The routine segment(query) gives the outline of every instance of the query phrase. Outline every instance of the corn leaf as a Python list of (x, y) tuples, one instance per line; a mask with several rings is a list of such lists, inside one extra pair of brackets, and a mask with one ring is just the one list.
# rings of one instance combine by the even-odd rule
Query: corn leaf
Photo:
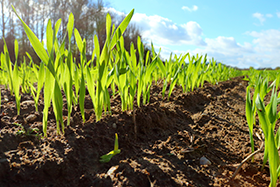
[(44, 48), (44, 47), (37, 37), (36, 36), (26, 24), (19, 16), (16, 11), (14, 7), (13, 8), (13, 4), (12, 7), (17, 16), (20, 20), (29, 39), (29, 40), (33, 47), (35, 51), (42, 61), (46, 64), (48, 63), (48, 59), (49, 59), (48, 55)]
[[(122, 35), (126, 29), (134, 13), (134, 8), (125, 18), (121, 23), (117, 29), (115, 30), (118, 30), (119, 28), (121, 35)], [(120, 35), (116, 35), (117, 31), (113, 36), (110, 44), (110, 50), (112, 50), (115, 46), (117, 42), (119, 39)]]

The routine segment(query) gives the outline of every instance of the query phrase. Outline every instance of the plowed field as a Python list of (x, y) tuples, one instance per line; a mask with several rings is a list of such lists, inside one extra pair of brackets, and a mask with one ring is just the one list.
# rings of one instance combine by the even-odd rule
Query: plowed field
[[(51, 109), (49, 113), (48, 138), (41, 138), (30, 130), (38, 127), (40, 133), (42, 132), (43, 100), (39, 104), (39, 112), (35, 112), (34, 102), (30, 95), (22, 94), (21, 105), (21, 115), (17, 117), (15, 99), (2, 85), (2, 101), (0, 121), (0, 186), (118, 186), (137, 186), (141, 187), (158, 186), (268, 186), (270, 181), (268, 163), (263, 171), (259, 170), (262, 166), (263, 150), (256, 155), (253, 164), (250, 160), (244, 164), (235, 178), (231, 180), (231, 177), (240, 163), (251, 153), (249, 134), (245, 116), (245, 99), (247, 82), (240, 77), (214, 85), (205, 82), (204, 87), (185, 94), (179, 86), (175, 88), (169, 101), (161, 96), (161, 83), (152, 86), (150, 103), (139, 108), (135, 102), (135, 111), (121, 112), (120, 96), (111, 99), (112, 115), (104, 115), (101, 121), (96, 122), (91, 100), (87, 94), (85, 102), (86, 114), (86, 122), (82, 123), (79, 107), (73, 109), (71, 122), (70, 126), (66, 127), (64, 135), (56, 135), (56, 128), (55, 117)], [(121, 153), (116, 155), (107, 163), (99, 163), (99, 157), (113, 150), (114, 146), (115, 132), (119, 137), (119, 146)], [(256, 150), (260, 147), (262, 142), (255, 136)], [(202, 156), (207, 159), (208, 165), (200, 164)], [(63, 114), (67, 117), (67, 108), (65, 103)], [(15, 123), (22, 124), (26, 133), (19, 127)]]

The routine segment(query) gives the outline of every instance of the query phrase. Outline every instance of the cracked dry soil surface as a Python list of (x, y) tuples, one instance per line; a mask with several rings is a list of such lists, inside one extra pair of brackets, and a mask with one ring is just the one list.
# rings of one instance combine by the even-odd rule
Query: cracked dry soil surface
[[(230, 179), (239, 163), (251, 153), (249, 134), (245, 114), (246, 83), (241, 76), (215, 85), (205, 83), (204, 87), (185, 94), (179, 86), (175, 88), (169, 101), (161, 96), (161, 85), (152, 85), (150, 103), (139, 108), (135, 102), (135, 111), (121, 112), (120, 96), (111, 99), (112, 115), (104, 115), (100, 121), (96, 122), (89, 95), (86, 95), (85, 103), (86, 113), (86, 122), (82, 123), (80, 111), (77, 107), (73, 109), (70, 126), (65, 127), (65, 135), (57, 135), (55, 118), (51, 108), (49, 113), (48, 134), (47, 138), (38, 138), (31, 131), (30, 135), (22, 134), (17, 134), (21, 128), (13, 123), (22, 124), (26, 130), (37, 128), (42, 132), (42, 120), (43, 100), (39, 104), (39, 112), (35, 112), (34, 103), (32, 97), (26, 94), (22, 94), (20, 116), (16, 115), (15, 99), (8, 90), (1, 86), (2, 101), (0, 121), (0, 186), (96, 186), (137, 186), (141, 187), (172, 186), (268, 186), (270, 178), (268, 164), (263, 171), (260, 170), (262, 163), (263, 151), (255, 156), (255, 162), (250, 161), (244, 164), (235, 179)], [(119, 146), (122, 152), (116, 155), (107, 163), (99, 163), (99, 157), (113, 150), (115, 133), (119, 135)], [(212, 163), (208, 165), (200, 165), (200, 157), (204, 157)], [(260, 147), (261, 141), (255, 136), (256, 150)], [(67, 107), (64, 103), (63, 113), (67, 119)]]

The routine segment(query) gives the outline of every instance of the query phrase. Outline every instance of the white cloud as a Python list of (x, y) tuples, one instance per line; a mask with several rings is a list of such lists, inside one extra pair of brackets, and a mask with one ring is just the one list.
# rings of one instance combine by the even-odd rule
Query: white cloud
[(280, 48), (280, 32), (279, 30), (271, 29), (269, 30), (267, 30), (259, 32), (253, 31), (246, 34), (250, 34), (249, 35), (254, 37), (257, 38), (253, 40), (253, 43), (260, 47), (260, 48), (264, 48), (261, 50), (268, 50), (277, 49), (279, 52)]
[(193, 21), (189, 21), (188, 23), (180, 25), (182, 26), (182, 27), (186, 29), (191, 39), (190, 43), (189, 41), (187, 42), (182, 42), (184, 43), (194, 45), (200, 46), (204, 46), (207, 44), (203, 41), (202, 36), (203, 34), (202, 29), (198, 23)]
[[(244, 68), (248, 68), (251, 66), (255, 68), (260, 68), (269, 67), (274, 68), (279, 66), (280, 52), (279, 54), (280, 46), (280, 30), (265, 30), (267, 31), (255, 32), (257, 31), (247, 32), (246, 34), (255, 38), (250, 42), (245, 42), (241, 44), (236, 41), (234, 37), (219, 36), (215, 38), (206, 38), (204, 42), (208, 45), (202, 47), (198, 47), (194, 50), (176, 51), (172, 51), (177, 54), (189, 52), (193, 55), (197, 54), (202, 55), (207, 54), (209, 58), (215, 57), (213, 58), (218, 61), (234, 67)], [(170, 58), (168, 52), (173, 50), (162, 46), (162, 51), (161, 55), (166, 59)], [(186, 49), (188, 48), (186, 45)]]
[(251, 44), (247, 43), (245, 43), (242, 45), (236, 42), (234, 38), (233, 37), (217, 36), (219, 37), (213, 39), (209, 38), (206, 38), (205, 41), (208, 45), (204, 48), (200, 49), (199, 48), (192, 51), (194, 53), (204, 54), (207, 53), (210, 58), (214, 57), (216, 60), (224, 62), (229, 65), (234, 66), (236, 66), (237, 60), (237, 58), (242, 58), (244, 54), (244, 53), (249, 54), (253, 52), (253, 49)]
[(253, 17), (258, 19), (259, 20), (261, 25), (263, 25), (263, 23), (265, 20), (265, 18), (263, 14), (257, 12), (253, 14)]
[(194, 4), (192, 8), (186, 7), (188, 6), (184, 6), (183, 5), (182, 10), (186, 10), (190, 12), (195, 11), (199, 10), (197, 9), (199, 8), (195, 5)]
[(105, 12), (109, 12), (114, 14), (115, 15), (122, 17), (125, 17), (127, 15), (123, 12), (118, 11), (113, 8), (109, 7), (110, 8), (106, 7), (104, 9)]
[(140, 28), (142, 32), (143, 37), (149, 40), (151, 40), (159, 45), (181, 45), (186, 44), (193, 45), (197, 45), (201, 46), (205, 44), (202, 39), (202, 30), (199, 24), (195, 22), (191, 21), (184, 24), (179, 25), (175, 23), (171, 20), (157, 15), (149, 16), (140, 13), (136, 13), (131, 20), (136, 23)]
[[(257, 12), (252, 15), (253, 17), (258, 19), (259, 20), (261, 25), (263, 25), (263, 24), (266, 20), (266, 18), (264, 17), (271, 18), (274, 16), (271, 14), (267, 14), (265, 15)], [(256, 23), (255, 25), (257, 25)]]
[(280, 52), (279, 54), (280, 46), (280, 30), (271, 29), (259, 32), (254, 31), (245, 33), (255, 38), (250, 43), (246, 42), (243, 44), (237, 43), (233, 37), (228, 37), (220, 36), (214, 39), (205, 38), (205, 42), (208, 44), (205, 48), (193, 50), (193, 53), (203, 54), (207, 53), (209, 57), (213, 57), (219, 61), (221, 61), (228, 65), (234, 66), (242, 68), (247, 68), (251, 66), (256, 68), (269, 67), (275, 68), (275, 67), (279, 66)]
[[(265, 67), (270, 67), (274, 68), (279, 66), (280, 52), (280, 30), (264, 30), (260, 32), (252, 31), (246, 32), (244, 36), (248, 36), (253, 37), (252, 42), (238, 43), (235, 38), (230, 36), (219, 36), (215, 38), (203, 38), (203, 29), (197, 22), (191, 21), (182, 24), (178, 24), (167, 18), (156, 15), (150, 16), (140, 13), (135, 13), (131, 20), (142, 30), (142, 35), (148, 43), (153, 42), (154, 46), (157, 52), (161, 46), (161, 56), (165, 59), (169, 59), (170, 53), (172, 52), (178, 54), (184, 54), (188, 52), (193, 55), (198, 54), (203, 55), (207, 53), (208, 57), (210, 58), (214, 57), (218, 62), (222, 62), (228, 65), (244, 68), (252, 66), (256, 68)], [(255, 13), (255, 15), (262, 23), (268, 15), (263, 15), (259, 13)], [(194, 50), (188, 50), (192, 47), (195, 46)]]
[(266, 14), (266, 17), (271, 18), (274, 16), (271, 14)]
[(276, 14), (279, 19), (280, 17), (280, 12), (277, 12)]
[[(153, 41), (153, 43), (157, 43), (159, 45), (190, 45), (205, 46), (206, 44), (202, 38), (203, 33), (200, 25), (196, 22), (192, 21), (182, 24), (175, 24), (172, 20), (156, 15), (149, 16), (145, 14), (141, 13), (135, 13), (132, 18), (132, 22), (136, 23), (136, 24), (140, 29), (142, 31), (142, 35), (145, 39), (149, 41)], [(110, 12), (114, 12), (115, 15), (123, 16), (125, 14), (118, 11), (113, 8), (107, 8)]]

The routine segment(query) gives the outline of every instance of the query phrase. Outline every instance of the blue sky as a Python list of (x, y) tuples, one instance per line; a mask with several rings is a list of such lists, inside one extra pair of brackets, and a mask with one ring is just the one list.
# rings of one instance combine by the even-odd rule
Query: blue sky
[(268, 67), (274, 68), (280, 65), (280, 0), (274, 0), (265, 1), (261, 0), (237, 0), (233, 1), (217, 0), (172, 0), (142, 0), (138, 1), (120, 0), (110, 0), (108, 6), (111, 11), (121, 15), (129, 13), (134, 7), (135, 11), (132, 21), (136, 23), (142, 31), (143, 36), (147, 42), (153, 41), (155, 47), (162, 50), (161, 55), (164, 58), (169, 58), (170, 52), (179, 54), (189, 52), (192, 54), (203, 54), (207, 53), (209, 58), (213, 57), (218, 61), (228, 65), (243, 68), (247, 68), (251, 66), (255, 68)]

